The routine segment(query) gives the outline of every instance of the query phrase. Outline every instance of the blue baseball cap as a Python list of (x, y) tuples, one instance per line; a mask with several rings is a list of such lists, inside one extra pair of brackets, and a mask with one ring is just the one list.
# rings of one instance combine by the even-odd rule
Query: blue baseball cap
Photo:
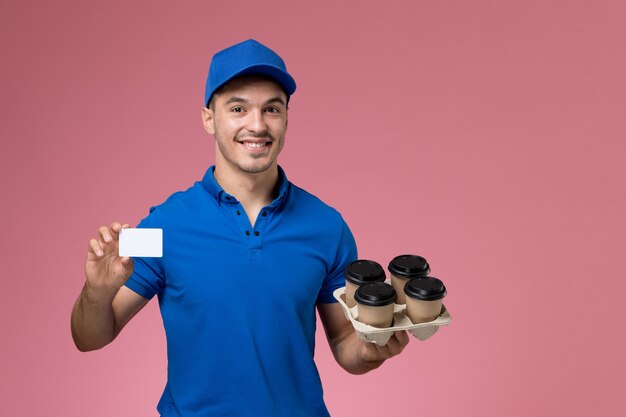
[(271, 77), (281, 85), (289, 98), (296, 90), (296, 83), (287, 70), (283, 59), (271, 49), (255, 40), (250, 39), (229, 47), (215, 54), (211, 62), (205, 89), (205, 106), (207, 106), (216, 90), (234, 78), (242, 75), (259, 74)]

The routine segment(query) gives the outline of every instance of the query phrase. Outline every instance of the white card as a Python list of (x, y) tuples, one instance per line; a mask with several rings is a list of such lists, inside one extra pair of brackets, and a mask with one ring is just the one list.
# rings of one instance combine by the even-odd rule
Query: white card
[(119, 243), (119, 256), (142, 257), (162, 257), (162, 229), (152, 228), (126, 228), (120, 230)]

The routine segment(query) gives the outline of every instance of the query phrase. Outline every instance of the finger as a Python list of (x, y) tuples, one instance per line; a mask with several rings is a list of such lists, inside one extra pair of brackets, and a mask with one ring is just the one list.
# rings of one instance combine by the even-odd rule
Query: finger
[(129, 277), (131, 275), (134, 270), (134, 265), (133, 261), (131, 257), (122, 257), (121, 260), (121, 267), (123, 271), (124, 272), (122, 272), (125, 277)]
[(101, 226), (98, 230), (100, 237), (101, 240), (106, 243), (111, 242), (113, 239), (111, 232), (109, 228), (105, 226)]
[(378, 362), (383, 361), (389, 358), (390, 356), (388, 351), (388, 347), (386, 345), (380, 346), (374, 343), (364, 341), (363, 343), (366, 345), (363, 356), (364, 359), (369, 362)]
[(376, 345), (377, 348), (382, 360), (385, 360), (390, 358), (395, 355), (389, 342), (385, 345), (381, 346)]
[(404, 331), (398, 331), (394, 333), (394, 335), (400, 343), (400, 344), (403, 348), (408, 345), (408, 344), (410, 340), (409, 336), (407, 332), (403, 330)]
[(99, 242), (95, 239), (91, 239), (89, 243), (89, 247), (88, 252), (92, 253), (99, 257), (103, 255), (103, 251), (101, 246)]
[(394, 332), (394, 334), (389, 340), (387, 344), (391, 356), (394, 356), (402, 352), (402, 351), (408, 342), (408, 336), (405, 331), (397, 331), (399, 332)]
[(394, 356), (396, 355), (402, 351), (402, 347), (394, 334), (388, 341), (386, 345), (383, 347), (386, 347), (389, 355), (389, 357)]
[(111, 225), (112, 233), (114, 240), (119, 240), (120, 232), (121, 234), (121, 229), (125, 229), (131, 227), (127, 224), (122, 225), (121, 226), (119, 222), (115, 222)]
[(112, 234), (114, 239), (118, 239), (119, 233), (122, 228), (122, 225), (118, 222), (116, 221), (111, 224), (111, 228)]

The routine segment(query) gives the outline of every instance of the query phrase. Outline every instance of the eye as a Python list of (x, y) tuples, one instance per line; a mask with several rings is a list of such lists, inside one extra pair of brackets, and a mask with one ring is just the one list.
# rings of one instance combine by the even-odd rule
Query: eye
[(244, 111), (243, 107), (239, 106), (236, 106), (232, 108), (231, 109), (232, 112), (240, 113)]
[(279, 113), (279, 109), (275, 107), (270, 107), (266, 109), (267, 112), (272, 113)]

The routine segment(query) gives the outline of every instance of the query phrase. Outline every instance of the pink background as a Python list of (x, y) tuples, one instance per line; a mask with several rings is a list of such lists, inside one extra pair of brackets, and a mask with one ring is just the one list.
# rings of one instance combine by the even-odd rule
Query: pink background
[(409, 252), (426, 256), (450, 290), (446, 302), (455, 320), (426, 343), (413, 339), (404, 352), (365, 377), (346, 374), (334, 363), (322, 331), (318, 332), (317, 359), (331, 415), (518, 416), (625, 416), (624, 270), (620, 255), (626, 230), (625, 3), (621, 1), (447, 1), (263, 2), (45, 1), (2, 1), (0, 15), (1, 153), (1, 262), (2, 266), (0, 416), (153, 416), (166, 377), (165, 339), (156, 301), (149, 304), (112, 345), (94, 353), (78, 353), (70, 338), (69, 313), (84, 280), (83, 269), (87, 243), (99, 226), (117, 219), (134, 224), (147, 214), (148, 207), (199, 179), (214, 160), (214, 141), (201, 128), (200, 111), (210, 55), (226, 46), (253, 36), (280, 52), (300, 87), (292, 99), (287, 144), (279, 160), (291, 180), (340, 210), (355, 234), (361, 256), (386, 264), (394, 255)]

